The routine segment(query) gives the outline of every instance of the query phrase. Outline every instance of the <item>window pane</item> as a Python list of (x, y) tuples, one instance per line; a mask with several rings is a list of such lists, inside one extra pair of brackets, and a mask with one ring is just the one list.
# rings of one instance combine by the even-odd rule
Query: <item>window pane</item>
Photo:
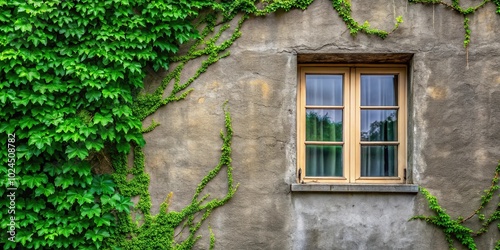
[(306, 141), (343, 141), (342, 132), (342, 110), (338, 109), (307, 109), (306, 113)]
[(361, 75), (361, 106), (397, 106), (397, 84), (398, 80), (396, 75)]
[(342, 156), (342, 146), (318, 145), (306, 145), (306, 176), (337, 176), (339, 177), (343, 176), (342, 163), (343, 165)]
[(383, 177), (397, 176), (397, 146), (361, 146), (361, 177), (378, 177), (385, 176)]
[(397, 110), (361, 110), (361, 141), (398, 141), (397, 124)]
[(307, 74), (306, 77), (306, 105), (327, 106), (343, 106), (343, 100), (342, 98), (343, 92), (342, 88), (343, 84), (343, 75), (311, 75)]

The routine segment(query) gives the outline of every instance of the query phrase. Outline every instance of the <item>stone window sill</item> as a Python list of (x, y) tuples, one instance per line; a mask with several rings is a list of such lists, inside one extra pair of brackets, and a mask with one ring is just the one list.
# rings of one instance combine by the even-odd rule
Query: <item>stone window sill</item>
[(418, 193), (418, 185), (414, 184), (323, 184), (325, 183), (317, 184), (308, 184), (291, 184), (291, 192), (313, 192), (336, 193), (403, 193), (414, 194)]

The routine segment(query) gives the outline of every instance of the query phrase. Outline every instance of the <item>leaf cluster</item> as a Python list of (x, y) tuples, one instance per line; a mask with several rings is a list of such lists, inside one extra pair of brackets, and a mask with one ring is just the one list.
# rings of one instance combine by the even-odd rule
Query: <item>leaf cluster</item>
[(359, 32), (363, 32), (367, 34), (374, 35), (384, 39), (392, 32), (398, 28), (403, 21), (401, 16), (397, 16), (395, 26), (391, 32), (382, 30), (370, 28), (370, 25), (368, 21), (366, 21), (361, 25), (356, 21), (352, 17), (351, 13), (352, 13), (350, 1), (346, 0), (332, 0), (332, 4), (334, 9), (336, 10), (338, 14), (346, 24), (352, 36), (356, 36)]
[[(133, 114), (134, 95), (142, 88), (146, 66), (155, 69), (168, 68), (171, 55), (177, 52), (180, 44), (199, 37), (199, 33), (193, 26), (192, 22), (206, 5), (208, 1), (178, 1), (170, 2), (111, 0), (62, 1), (58, 0), (8, 1), (1, 0), (0, 8), (0, 140), (6, 142), (8, 134), (16, 134), (16, 212), (17, 234), (15, 243), (2, 239), (7, 249), (13, 248), (18, 244), (32, 249), (51, 248), (99, 248), (116, 230), (116, 214), (129, 213), (131, 201), (116, 190), (113, 179), (99, 175), (96, 170), (108, 157), (101, 157), (106, 152), (129, 153), (131, 145), (144, 146), (141, 120)], [(1, 150), (0, 157), (2, 166), (7, 166), (7, 150)], [(6, 231), (10, 215), (2, 214), (2, 230)], [(8, 200), (1, 200), (0, 209), (7, 211)], [(7, 179), (1, 178), (0, 185), (7, 188)], [(7, 176), (7, 168), (1, 167), (1, 174)], [(2, 188), (0, 193), (3, 197), (6, 188)]]

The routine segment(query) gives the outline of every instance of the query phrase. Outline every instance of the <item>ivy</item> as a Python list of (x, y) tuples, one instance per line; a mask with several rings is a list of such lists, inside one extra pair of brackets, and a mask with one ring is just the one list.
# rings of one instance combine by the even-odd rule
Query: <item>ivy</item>
[(366, 21), (361, 25), (352, 18), (351, 13), (352, 12), (351, 8), (350, 1), (346, 0), (332, 0), (333, 8), (337, 11), (339, 15), (346, 24), (350, 31), (350, 34), (354, 36), (360, 31), (369, 34), (375, 35), (383, 39), (387, 37), (390, 33), (397, 29), (403, 21), (402, 17), (398, 16), (396, 19), (396, 23), (394, 29), (390, 32), (388, 32), (383, 30), (375, 29), (370, 28), (370, 25), (368, 21)]
[[(124, 167), (115, 172), (115, 181), (123, 192), (130, 196), (140, 195), (140, 200), (134, 211), (144, 215), (143, 222), (141, 226), (126, 212), (118, 214), (119, 219), (123, 233), (114, 238), (109, 240), (114, 245), (124, 249), (157, 249), (161, 248), (176, 249), (190, 249), (196, 242), (200, 238), (195, 234), (201, 226), (202, 222), (206, 220), (213, 209), (223, 205), (234, 195), (237, 189), (233, 184), (231, 157), (231, 148), (232, 132), (231, 117), (226, 107), (225, 110), (225, 133), (221, 130), (221, 137), (223, 141), (221, 156), (218, 165), (210, 171), (208, 175), (204, 177), (198, 186), (190, 205), (178, 212), (174, 211), (168, 211), (168, 207), (172, 192), (161, 205), (159, 214), (155, 215), (150, 215), (150, 208), (151, 204), (149, 194), (147, 190), (149, 183), (149, 177), (144, 182), (138, 181), (143, 173), (144, 169), (137, 169), (144, 166), (142, 149), (135, 147), (134, 154), (136, 155), (133, 170), (126, 170), (126, 156), (122, 155), (115, 159), (115, 165)], [(207, 202), (208, 195), (200, 198), (199, 196), (209, 182), (222, 171), (225, 167), (227, 174), (227, 186), (228, 190), (225, 196), (219, 199), (217, 197)], [(174, 229), (184, 223), (189, 229), (189, 234), (187, 238), (181, 242), (175, 241)], [(126, 176), (132, 173), (136, 174), (135, 178), (129, 181), (126, 180)], [(195, 214), (202, 213), (201, 219), (195, 222)], [(211, 246), (215, 240), (212, 232), (210, 240)]]
[[(80, 2), (52, 0), (48, 1), (0, 1), (0, 117), (0, 139), (6, 143), (8, 134), (15, 135), (17, 154), (15, 168), (18, 178), (16, 182), (16, 242), (8, 241), (5, 237), (1, 239), (7, 249), (16, 247), (17, 242), (26, 248), (66, 248), (93, 249), (103, 247), (105, 240), (120, 232), (117, 221), (117, 214), (129, 213), (133, 204), (125, 192), (116, 188), (116, 182), (109, 173), (98, 173), (100, 168), (110, 162), (109, 151), (127, 154), (132, 146), (139, 148), (145, 144), (142, 134), (142, 123), (132, 112), (134, 93), (141, 89), (146, 67), (157, 69), (169, 67), (170, 55), (176, 52), (182, 43), (199, 37), (198, 32), (191, 23), (198, 15), (198, 11), (207, 5), (205, 1), (177, 1), (168, 5), (160, 2), (140, 1), (103, 1), (91, 0)], [(1, 213), (2, 228), (5, 232), (11, 215)], [(7, 166), (7, 151), (3, 150), (1, 154), (2, 166)], [(8, 200), (1, 199), (0, 208), (6, 212), (9, 206)], [(2, 177), (0, 183), (4, 188), (11, 184)], [(7, 168), (1, 168), (2, 175), (7, 175)], [(2, 188), (0, 195), (5, 195), (6, 189)], [(140, 181), (145, 182), (143, 175)]]
[[(463, 246), (468, 249), (475, 250), (477, 247), (474, 238), (479, 236), (485, 233), (493, 223), (498, 223), (497, 228), (500, 229), (500, 203), (496, 208), (488, 217), (483, 212), (483, 211), (500, 187), (498, 184), (500, 173), (500, 161), (495, 170), (494, 176), (491, 182), (491, 187), (484, 191), (484, 195), (481, 197), (481, 201), (479, 206), (472, 214), (465, 218), (461, 217), (454, 219), (440, 206), (436, 197), (432, 195), (424, 188), (420, 188), (420, 191), (424, 196), (428, 202), (428, 207), (436, 214), (433, 216), (428, 216), (420, 215), (412, 217), (411, 220), (422, 220), (439, 228), (442, 230), (448, 243), (450, 249), (455, 249), (454, 244), (456, 240)], [(481, 227), (476, 231), (462, 224), (475, 217), (477, 217), (481, 223)], [(496, 243), (495, 249), (500, 249), (500, 238)]]
[(500, 0), (484, 0), (476, 6), (465, 8), (461, 6), (459, 0), (452, 0), (452, 4), (439, 0), (409, 0), (410, 3), (434, 4), (442, 5), (464, 16), (464, 20), (463, 24), (465, 33), (464, 36), (464, 48), (466, 48), (468, 53), (468, 47), (470, 43), (471, 35), (471, 31), (469, 25), (470, 20), (468, 16), (474, 13), (479, 9), (485, 6), (489, 2), (493, 2), (497, 7), (496, 14), (500, 14)]

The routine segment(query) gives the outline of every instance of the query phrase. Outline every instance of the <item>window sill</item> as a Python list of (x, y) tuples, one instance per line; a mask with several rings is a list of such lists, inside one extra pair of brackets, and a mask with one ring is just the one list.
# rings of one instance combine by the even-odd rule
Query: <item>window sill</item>
[(418, 193), (418, 185), (414, 184), (323, 184), (325, 183), (317, 184), (298, 184), (294, 183), (296, 184), (291, 184), (291, 192), (314, 192), (337, 193), (405, 193), (414, 194)]

